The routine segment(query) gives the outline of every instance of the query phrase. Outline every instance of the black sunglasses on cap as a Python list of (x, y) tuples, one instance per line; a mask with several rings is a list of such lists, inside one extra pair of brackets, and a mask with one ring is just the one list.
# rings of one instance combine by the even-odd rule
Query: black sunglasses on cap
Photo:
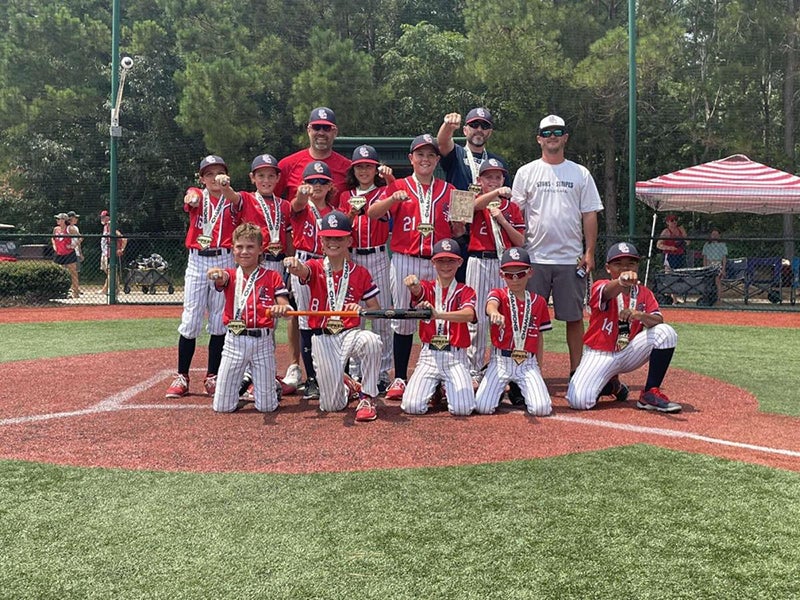
[(489, 130), (493, 128), (491, 124), (487, 121), (475, 120), (477, 121), (472, 121), (468, 124), (471, 128), (476, 129)]
[(566, 133), (565, 129), (558, 128), (556, 129), (549, 129), (543, 130), (539, 132), (539, 136), (544, 138), (548, 138), (552, 136), (558, 137), (562, 137)]
[(317, 131), (323, 131), (328, 132), (332, 130), (333, 126), (329, 124), (314, 124), (312, 125), (311, 126), (312, 130)]

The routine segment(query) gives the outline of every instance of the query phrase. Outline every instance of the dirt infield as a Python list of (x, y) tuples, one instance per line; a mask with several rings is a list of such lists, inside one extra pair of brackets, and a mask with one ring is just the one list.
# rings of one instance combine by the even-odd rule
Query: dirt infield
[[(315, 405), (291, 396), (285, 398), (276, 414), (261, 415), (250, 405), (232, 415), (213, 414), (208, 396), (194, 395), (176, 401), (163, 398), (175, 360), (174, 348), (8, 363), (4, 365), (5, 387), (16, 392), (0, 407), (0, 457), (73, 465), (198, 472), (236, 471), (297, 473), (467, 464), (543, 457), (630, 444), (644, 443), (800, 471), (800, 436), (796, 436), (800, 419), (758, 413), (756, 399), (740, 389), (691, 372), (671, 370), (665, 389), (685, 406), (678, 415), (653, 414), (635, 409), (635, 403), (602, 402), (594, 411), (578, 412), (568, 409), (564, 398), (567, 382), (564, 356), (547, 355), (544, 374), (554, 400), (555, 413), (549, 418), (533, 418), (505, 404), (497, 415), (454, 418), (441, 407), (424, 416), (406, 417), (395, 402), (383, 403), (376, 423), (354, 423), (352, 405), (342, 413), (322, 414)], [(180, 307), (126, 307), (58, 308), (58, 320), (156, 317), (179, 318)], [(665, 310), (668, 321), (693, 321), (748, 325), (749, 317), (763, 327), (763, 314)], [(54, 317), (46, 308), (47, 318), (38, 309), (0, 310), (0, 322), (24, 322)], [(800, 327), (800, 315), (777, 313), (767, 319), (771, 326)], [(191, 390), (200, 392), (206, 351), (198, 348)], [(642, 383), (644, 370), (626, 377), (626, 381)], [(279, 367), (284, 368), (287, 360), (278, 349)]]

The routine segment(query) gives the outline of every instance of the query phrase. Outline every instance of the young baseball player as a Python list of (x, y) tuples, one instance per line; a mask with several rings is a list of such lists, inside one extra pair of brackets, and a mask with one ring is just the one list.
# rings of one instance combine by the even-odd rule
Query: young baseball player
[(495, 412), (506, 385), (512, 380), (520, 387), (528, 412), (533, 416), (548, 416), (552, 409), (550, 396), (541, 374), (539, 364), (543, 351), (543, 332), (552, 329), (546, 298), (525, 289), (532, 274), (532, 266), (528, 252), (523, 247), (512, 247), (504, 252), (500, 261), (500, 274), (506, 287), (492, 289), (488, 294), (485, 310), (491, 324), (490, 333), (493, 347), (489, 364), (476, 394), (476, 411), (483, 414), (491, 414)]
[[(360, 328), (360, 317), (313, 316), (307, 317), (312, 336), (311, 351), (318, 382), (320, 409), (324, 411), (342, 411), (348, 404), (349, 392), (344, 382), (344, 369), (352, 355), (360, 360), (362, 372), (361, 394), (355, 417), (356, 421), (371, 421), (377, 418), (375, 399), (378, 393), (377, 386), (382, 344), (378, 334)], [(309, 292), (311, 310), (328, 311), (358, 311), (362, 301), (369, 310), (381, 308), (377, 298), (379, 291), (366, 268), (349, 259), (349, 250), (352, 243), (352, 224), (348, 217), (339, 211), (332, 211), (322, 217), (319, 233), (325, 258), (313, 258), (304, 263), (297, 257), (286, 258), (287, 269)]]
[(401, 405), (403, 411), (410, 414), (424, 414), (428, 409), (429, 400), (440, 383), (445, 387), (449, 413), (456, 415), (468, 415), (475, 409), (475, 397), (470, 375), (466, 350), (469, 345), (469, 333), (466, 325), (476, 319), (476, 295), (473, 289), (455, 280), (456, 272), (463, 261), (458, 243), (451, 239), (444, 239), (434, 245), (431, 261), (436, 272), (435, 279), (421, 281), (416, 274), (407, 275), (402, 281), (409, 291), (412, 307), (429, 308), (433, 311), (430, 321), (419, 321), (419, 336), (423, 344), (417, 364), (407, 384)]
[(232, 234), (238, 220), (232, 209), (239, 201), (239, 195), (231, 189), (226, 165), (220, 156), (210, 155), (201, 160), (198, 175), (202, 188), (190, 187), (184, 197), (184, 210), (190, 216), (185, 243), (189, 254), (185, 277), (183, 312), (179, 328), (178, 361), (177, 374), (166, 392), (166, 398), (178, 398), (189, 393), (189, 372), (196, 345), (196, 339), (201, 331), (204, 318), (208, 315), (207, 329), (210, 334), (207, 374), (204, 380), (204, 389), (209, 396), (213, 396), (216, 388), (216, 377), (220, 364), (226, 331), (222, 318), (224, 297), (216, 292), (213, 283), (208, 280), (207, 273), (210, 268), (229, 268), (234, 265), (231, 254)]
[(260, 266), (263, 238), (260, 226), (250, 223), (241, 223), (233, 233), (233, 255), (237, 268), (212, 267), (207, 272), (208, 279), (212, 281), (218, 291), (224, 292), (225, 309), (222, 317), (227, 330), (212, 408), (218, 412), (234, 412), (239, 406), (241, 380), (246, 368), (250, 367), (253, 380), (253, 394), (256, 409), (261, 412), (272, 412), (278, 407), (278, 400), (275, 384), (276, 373), (273, 317), (282, 315), (289, 308), (288, 291), (279, 272)]
[[(327, 164), (321, 161), (315, 161), (307, 164), (303, 171), (303, 182), (297, 189), (297, 194), (291, 202), (291, 223), (296, 257), (303, 262), (316, 258), (322, 258), (323, 251), (322, 242), (318, 234), (322, 218), (333, 210), (333, 202), (335, 194), (331, 172)], [(298, 317), (301, 354), (307, 377), (303, 399), (318, 399), (320, 393), (311, 352), (312, 333), (308, 321), (308, 317)], [(298, 310), (308, 310), (310, 301), (309, 288), (300, 284), (296, 276), (291, 276), (291, 287)]]
[(628, 388), (617, 379), (618, 374), (630, 372), (649, 362), (647, 379), (636, 406), (640, 409), (671, 413), (681, 411), (681, 405), (670, 401), (660, 388), (670, 364), (677, 342), (677, 335), (674, 329), (665, 323), (657, 301), (652, 292), (638, 281), (639, 254), (633, 244), (622, 242), (609, 247), (606, 259), (606, 269), (612, 280), (597, 280), (592, 287), (590, 301), (591, 314), (588, 328), (584, 337), (585, 347), (581, 361), (569, 384), (567, 398), (570, 407), (576, 409), (589, 409), (595, 406), (599, 396), (610, 393), (620, 400), (627, 400)]
[[(353, 151), (351, 164), (346, 173), (346, 190), (340, 194), (338, 204), (341, 210), (346, 213), (353, 223), (353, 242), (351, 258), (354, 262), (363, 266), (369, 271), (379, 290), (378, 300), (381, 306), (387, 308), (391, 306), (391, 293), (389, 277), (389, 260), (387, 250), (389, 234), (389, 219), (387, 214), (377, 219), (371, 219), (366, 214), (369, 207), (381, 196), (383, 187), (395, 180), (390, 167), (380, 164), (377, 152), (374, 147), (367, 145), (360, 145)], [(390, 383), (390, 370), (392, 366), (392, 340), (391, 321), (387, 319), (377, 319), (372, 322), (373, 330), (380, 336), (383, 346), (378, 386), (380, 392), (385, 392)], [(360, 375), (359, 366), (355, 360), (351, 366), (351, 375)]]
[[(478, 298), (487, 298), (490, 290), (504, 287), (501, 277), (500, 258), (507, 248), (524, 246), (525, 220), (518, 206), (510, 201), (511, 189), (503, 184), (508, 173), (502, 162), (494, 157), (482, 161), (479, 171), (478, 183), (481, 187), (481, 194), (476, 197), (474, 215), (471, 227), (465, 283), (474, 289)], [(481, 314), (475, 323), (469, 326), (471, 341), (468, 353), (474, 386), (480, 380), (480, 374), (486, 363), (486, 350), (489, 322)]]
[[(429, 134), (423, 134), (413, 139), (408, 157), (413, 169), (412, 175), (395, 181), (386, 187), (381, 198), (370, 206), (367, 213), (370, 218), (378, 219), (389, 213), (392, 219), (390, 275), (394, 307), (408, 307), (410, 299), (408, 288), (403, 283), (407, 276), (413, 274), (422, 279), (434, 279), (434, 270), (431, 261), (434, 245), (442, 240), (462, 236), (465, 232), (465, 223), (449, 222), (449, 211), (451, 194), (455, 187), (433, 176), (440, 157), (436, 140)], [(408, 363), (413, 343), (414, 323), (408, 320), (396, 320), (392, 322), (395, 377), (386, 394), (386, 398), (399, 399), (403, 397), (408, 371)]]

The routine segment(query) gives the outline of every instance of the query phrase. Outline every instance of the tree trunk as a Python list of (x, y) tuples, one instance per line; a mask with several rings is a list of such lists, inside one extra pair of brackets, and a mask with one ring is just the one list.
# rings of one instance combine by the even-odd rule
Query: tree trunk
[(616, 145), (613, 133), (609, 132), (606, 138), (604, 152), (604, 202), (605, 210), (606, 232), (608, 236), (615, 237), (618, 231), (617, 224), (618, 211), (617, 194), (616, 167)]

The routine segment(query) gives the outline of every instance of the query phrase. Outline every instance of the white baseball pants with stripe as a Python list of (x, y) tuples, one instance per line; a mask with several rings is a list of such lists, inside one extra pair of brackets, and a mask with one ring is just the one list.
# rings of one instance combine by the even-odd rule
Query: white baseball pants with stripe
[(570, 407), (574, 409), (587, 410), (595, 406), (600, 392), (605, 385), (613, 376), (633, 371), (648, 362), (652, 350), (674, 348), (677, 344), (677, 333), (670, 325), (662, 323), (641, 332), (634, 337), (626, 348), (619, 352), (598, 351), (584, 346), (582, 359), (570, 382), (566, 397)]
[(486, 348), (490, 323), (485, 313), (485, 300), (489, 295), (491, 289), (505, 287), (499, 273), (499, 259), (471, 257), (467, 261), (465, 280), (466, 285), (473, 288), (476, 292), (479, 305), (476, 307), (477, 319), (476, 323), (468, 323), (468, 329), (470, 333), (471, 344), (468, 350), (468, 355), (470, 362), (470, 370), (478, 372), (486, 365)]
[[(297, 310), (309, 310), (310, 300), (310, 288), (306, 285), (302, 285), (296, 275), (290, 275), (291, 289), (297, 306)], [(296, 257), (304, 263), (315, 256), (303, 251), (296, 251)], [(308, 317), (301, 316), (297, 317), (299, 328), (305, 330), (309, 330)]]
[(239, 402), (239, 392), (246, 367), (250, 369), (253, 381), (255, 404), (256, 409), (261, 412), (272, 412), (278, 408), (278, 400), (275, 383), (276, 377), (275, 344), (272, 330), (262, 329), (262, 337), (258, 338), (242, 335), (236, 335), (230, 332), (226, 334), (213, 402), (213, 410), (219, 412), (232, 412), (236, 410)]
[[(402, 309), (409, 308), (411, 299), (410, 292), (403, 282), (406, 276), (413, 274), (418, 276), (419, 280), (431, 280), (435, 278), (436, 274), (431, 260), (397, 253), (393, 253), (390, 263), (390, 283), (394, 308)], [(418, 321), (413, 319), (394, 319), (391, 326), (393, 331), (400, 335), (411, 335), (415, 333), (418, 327)]]
[[(386, 252), (379, 252), (369, 255), (359, 255), (353, 251), (352, 260), (368, 269), (375, 284), (379, 288), (378, 300), (381, 308), (385, 309), (393, 306), (390, 286), (389, 261)], [(392, 324), (390, 319), (371, 319), (371, 328), (381, 339), (383, 347), (379, 371), (379, 378), (385, 381), (391, 381), (389, 374), (393, 366)], [(360, 366), (358, 374), (360, 378)]]
[(542, 377), (535, 354), (531, 356), (519, 365), (510, 357), (503, 356), (500, 351), (495, 349), (492, 353), (487, 369), (476, 393), (476, 412), (483, 414), (494, 414), (507, 384), (512, 381), (518, 384), (524, 397), (528, 413), (535, 416), (548, 416), (552, 411), (551, 399), (546, 385)]
[(351, 356), (357, 357), (360, 361), (362, 372), (361, 384), (363, 393), (373, 397), (377, 396), (378, 372), (381, 358), (382, 346), (381, 339), (376, 333), (358, 328), (352, 328), (335, 335), (322, 334), (313, 336), (311, 351), (314, 367), (316, 371), (320, 394), (319, 406), (322, 411), (340, 411), (347, 407), (348, 399), (348, 391), (343, 382), (344, 369)]
[(209, 257), (199, 256), (195, 251), (190, 251), (185, 276), (183, 313), (178, 331), (184, 338), (195, 339), (201, 334), (204, 318), (208, 316), (207, 332), (213, 335), (224, 335), (227, 330), (222, 321), (222, 315), (224, 307), (224, 294), (216, 290), (212, 281), (207, 278), (207, 271), (211, 268), (232, 268), (234, 264), (232, 254), (225, 250), (222, 255)]
[(466, 348), (452, 348), (446, 351), (432, 350), (428, 344), (423, 344), (417, 365), (408, 381), (401, 404), (401, 409), (408, 414), (425, 414), (428, 410), (428, 404), (438, 384), (442, 382), (445, 388), (449, 412), (454, 415), (463, 416), (471, 414), (475, 408), (475, 397), (468, 365)]

